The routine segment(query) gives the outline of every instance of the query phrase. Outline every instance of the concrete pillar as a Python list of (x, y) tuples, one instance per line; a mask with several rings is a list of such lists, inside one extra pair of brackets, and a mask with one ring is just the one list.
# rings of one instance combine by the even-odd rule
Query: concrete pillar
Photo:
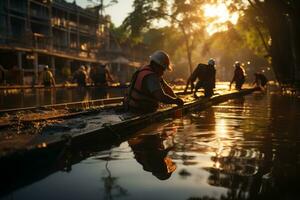
[(17, 52), (17, 62), (18, 60), (17, 64), (18, 62), (18, 67), (19, 69), (23, 69), (22, 60), (22, 54), (24, 53), (20, 52)]
[(7, 34), (10, 35), (12, 34), (11, 27), (12, 27), (11, 22), (10, 6), (10, 1), (7, 1), (7, 5), (6, 3), (7, 9)]
[(50, 64), (51, 66), (49, 67), (53, 70), (52, 71), (55, 78), (56, 69), (55, 64), (55, 57), (53, 56), (50, 57), (51, 60), (50, 61), (51, 63)]
[(77, 23), (76, 21), (77, 25), (77, 29), (76, 27), (77, 33), (77, 50), (78, 48), (80, 53), (81, 51), (80, 36), (79, 30), (80, 24), (79, 12), (77, 11), (76, 11)]
[(47, 49), (48, 47), (51, 51), (53, 48), (53, 36), (52, 21), (52, 3), (48, 3), (48, 9), (50, 21), (49, 26), (49, 38), (47, 44)]
[(39, 79), (38, 74), (38, 53), (34, 52), (36, 53), (33, 53), (34, 58), (33, 63), (34, 67), (34, 71), (33, 84), (37, 84)]
[[(71, 30), (68, 22), (67, 24), (67, 44), (68, 48), (70, 48), (71, 42)], [(70, 19), (70, 14), (71, 13), (67, 12), (67, 19), (66, 19), (69, 23)]]
[(17, 65), (20, 71), (19, 84), (23, 85), (24, 83), (24, 76), (23, 65), (21, 64), (23, 64), (22, 60), (23, 62), (22, 58), (23, 52), (17, 52), (17, 59), (18, 63)]

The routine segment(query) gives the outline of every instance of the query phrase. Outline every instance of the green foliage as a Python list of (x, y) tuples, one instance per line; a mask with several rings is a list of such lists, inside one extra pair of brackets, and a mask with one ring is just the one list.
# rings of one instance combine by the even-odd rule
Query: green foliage
[[(270, 41), (270, 35), (267, 29), (263, 24), (260, 17), (257, 17), (256, 14), (255, 10), (251, 7), (250, 7), (245, 10), (243, 15), (240, 17), (239, 22), (236, 26), (236, 28), (245, 42), (244, 44), (254, 51), (257, 55), (261, 56), (265, 56), (269, 54), (269, 46), (268, 41)], [(268, 46), (263, 46), (266, 44)]]
[(162, 13), (166, 13), (166, 9), (167, 1), (165, 0), (135, 0), (133, 4), (134, 9), (124, 21), (123, 25), (129, 33), (130, 32), (132, 38), (139, 38), (144, 31), (146, 29), (150, 27), (152, 20), (156, 19), (163, 18), (163, 17)]
[[(283, 84), (294, 85), (298, 80), (300, 83), (300, 77), (295, 72), (299, 70), (300, 41), (299, 37), (300, 33), (300, 25), (299, 21), (300, 13), (300, 5), (299, 1), (293, 0), (266, 0), (262, 1), (256, 0), (248, 0), (248, 6), (244, 11), (245, 15), (241, 27), (247, 28), (247, 32), (245, 32), (244, 36), (247, 42), (254, 51), (261, 55), (267, 53), (268, 58), (272, 61), (272, 65), (279, 82)], [(238, 5), (246, 4), (239, 2), (234, 2)], [(242, 25), (250, 24), (250, 26), (244, 26)], [(262, 45), (264, 49), (261, 48)]]
[(113, 36), (118, 42), (122, 44), (123, 43), (127, 42), (129, 39), (129, 34), (128, 34), (123, 26), (115, 27), (115, 26), (113, 23), (110, 27), (110, 31)]
[(186, 50), (187, 62), (188, 60), (190, 72), (192, 69), (192, 52), (196, 45), (196, 40), (200, 37), (203, 32), (204, 25), (203, 16), (203, 12), (201, 8), (202, 4), (208, 2), (204, 0), (191, 0), (187, 1), (181, 0), (174, 0), (169, 6), (167, 0), (135, 0), (133, 5), (134, 9), (124, 21), (123, 25), (130, 34), (130, 37), (139, 41), (142, 41), (142, 37), (143, 33), (147, 32), (151, 26), (152, 22), (155, 20), (163, 19), (169, 21), (171, 27), (179, 29), (182, 35), (182, 39), (183, 39)]

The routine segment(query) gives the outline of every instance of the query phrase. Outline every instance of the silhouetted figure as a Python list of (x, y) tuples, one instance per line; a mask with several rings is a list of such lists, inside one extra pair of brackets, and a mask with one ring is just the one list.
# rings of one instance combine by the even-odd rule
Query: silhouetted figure
[(55, 87), (55, 80), (52, 73), (47, 65), (44, 68), (44, 70), (41, 75), (42, 81), (42, 85), (43, 83), (44, 87), (51, 87), (51, 86)]
[(136, 161), (142, 165), (144, 170), (152, 173), (156, 177), (161, 180), (165, 180), (169, 178), (174, 171), (176, 170), (176, 166), (171, 159), (167, 155), (172, 147), (165, 146), (164, 142), (169, 136), (164, 136), (157, 134), (155, 135), (145, 135), (130, 139), (128, 142), (134, 153)]
[(0, 85), (5, 84), (6, 84), (6, 75), (7, 71), (1, 64), (0, 67)]
[(235, 89), (240, 90), (242, 89), (242, 85), (244, 84), (246, 75), (245, 72), (244, 68), (240, 65), (240, 62), (236, 61), (235, 64), (235, 69), (233, 78), (231, 82), (230, 83), (229, 87), (231, 90), (231, 86), (234, 82), (235, 84)]
[(97, 86), (108, 86), (108, 82), (113, 82), (113, 80), (112, 76), (107, 68), (105, 64), (101, 64), (98, 66), (94, 66), (91, 71), (90, 74), (91, 79), (94, 85)]
[[(198, 89), (203, 88), (204, 90), (205, 97), (211, 97), (213, 94), (213, 90), (215, 87), (215, 79), (216, 73), (215, 64), (215, 60), (211, 58), (208, 62), (208, 65), (204, 64), (199, 64), (188, 79), (185, 90), (185, 92), (187, 92), (188, 86), (191, 85), (191, 92), (193, 92), (194, 87), (195, 89), (194, 94), (195, 97), (197, 97), (196, 92), (197, 94)], [(195, 88), (194, 86), (194, 82), (198, 79), (198, 83), (197, 81), (196, 86)]]
[(73, 82), (76, 81), (76, 83), (79, 85), (77, 86), (84, 87), (85, 87), (87, 82), (87, 75), (86, 70), (84, 66), (82, 66), (74, 73), (73, 78)]
[(255, 79), (253, 83), (254, 86), (255, 84), (255, 87), (259, 87), (263, 89), (266, 87), (268, 80), (264, 74), (257, 72), (255, 74), (254, 72)]

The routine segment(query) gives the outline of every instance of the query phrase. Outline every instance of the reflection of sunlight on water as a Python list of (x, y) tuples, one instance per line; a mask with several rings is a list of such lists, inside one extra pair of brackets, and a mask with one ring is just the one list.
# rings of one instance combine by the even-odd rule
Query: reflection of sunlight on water
[(83, 98), (83, 101), (88, 101), (92, 98), (90, 98), (90, 94), (87, 92), (86, 92)]
[[(278, 108), (278, 104), (273, 102), (276, 111), (263, 99), (259, 99), (255, 96), (251, 96), (244, 99), (236, 99), (200, 112), (196, 112), (179, 119), (168, 119), (152, 125), (132, 136), (128, 140), (108, 150), (100, 148), (97, 144), (86, 152), (74, 153), (72, 157), (74, 164), (68, 173), (57, 172), (36, 183), (13, 193), (28, 199), (33, 199), (28, 197), (29, 191), (33, 194), (37, 191), (45, 190), (45, 195), (59, 194), (60, 200), (73, 194), (83, 199), (90, 195), (97, 197), (106, 193), (121, 197), (127, 195), (131, 199), (257, 199), (255, 195), (268, 190), (283, 176), (283, 184), (289, 188), (293, 186), (286, 180), (294, 179), (299, 180), (298, 169), (298, 150), (297, 145), (299, 141), (298, 126), (294, 125), (298, 121), (288, 122), (294, 120), (299, 120), (299, 106), (287, 107), (293, 103), (286, 102), (284, 108)], [(77, 156), (87, 154), (88, 158), (82, 161), (82, 157)], [(61, 193), (56, 192), (62, 188)], [(293, 135), (288, 135), (289, 131)], [(53, 184), (54, 180), (58, 184)], [(288, 114), (289, 109), (292, 113)]]
[[(218, 157), (222, 155), (224, 148), (224, 146), (231, 146), (231, 143), (227, 140), (229, 136), (228, 135), (228, 129), (227, 124), (225, 119), (216, 119), (215, 129), (217, 144), (217, 148), (215, 152), (216, 156)], [(218, 169), (217, 165), (216, 163), (216, 169), (217, 167)]]
[(229, 83), (231, 82), (217, 82), (216, 84), (216, 88), (219, 90), (228, 90), (229, 86)]
[(227, 128), (227, 124), (225, 119), (216, 119), (216, 126), (215, 124), (216, 135), (220, 138), (227, 138), (228, 136), (227, 131), (228, 133)]

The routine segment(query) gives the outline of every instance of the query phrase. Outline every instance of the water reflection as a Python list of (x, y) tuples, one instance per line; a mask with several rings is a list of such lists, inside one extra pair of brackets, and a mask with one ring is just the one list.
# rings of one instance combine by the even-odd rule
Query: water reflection
[(167, 180), (176, 169), (176, 165), (168, 155), (169, 151), (173, 148), (174, 145), (173, 140), (174, 136), (174, 132), (164, 131), (160, 134), (148, 135), (141, 135), (128, 140), (129, 145), (134, 153), (134, 157), (138, 163), (142, 165), (144, 170), (152, 173), (156, 177), (161, 180)]
[(111, 200), (115, 198), (128, 196), (128, 191), (118, 183), (118, 177), (114, 177), (112, 174), (111, 170), (109, 168), (109, 162), (111, 159), (111, 155), (112, 151), (111, 150), (107, 158), (103, 160), (106, 160), (105, 169), (107, 173), (107, 176), (102, 177), (102, 181), (104, 182), (104, 188), (105, 192), (104, 195), (104, 199), (108, 199)]
[(119, 97), (124, 95), (124, 89), (111, 88), (111, 89), (102, 88), (94, 87), (90, 87), (88, 88), (58, 88), (36, 89), (20, 89), (4, 90), (0, 90), (0, 109), (5, 109), (26, 107), (39, 106), (54, 104), (73, 102), (93, 100), (96, 99), (102, 99), (112, 97)]
[[(85, 194), (94, 199), (114, 199), (118, 198), (131, 199), (222, 199), (299, 199), (299, 192), (298, 181), (300, 177), (300, 139), (298, 122), (300, 121), (300, 99), (289, 96), (279, 96), (275, 94), (255, 94), (245, 98), (233, 100), (207, 109), (201, 112), (194, 112), (180, 119), (168, 119), (141, 131), (132, 136), (121, 141), (109, 143), (107, 139), (95, 139), (92, 144), (86, 144), (76, 148), (66, 149), (60, 158), (56, 156), (52, 161), (40, 166), (36, 164), (29, 169), (36, 173), (21, 177), (20, 169), (16, 167), (12, 174), (15, 179), (8, 184), (14, 184), (28, 181), (27, 187), (20, 185), (9, 190), (17, 196), (24, 198), (29, 197), (37, 191), (42, 189), (44, 196), (55, 193), (54, 185), (67, 180), (72, 183), (70, 187), (78, 188), (70, 192), (62, 191), (57, 197), (62, 199), (71, 195), (81, 197)], [(62, 165), (53, 167), (57, 160), (61, 160)], [(86, 187), (95, 189), (84, 193)], [(67, 175), (58, 173), (60, 171), (67, 172)], [(54, 175), (56, 179), (51, 179)]]

